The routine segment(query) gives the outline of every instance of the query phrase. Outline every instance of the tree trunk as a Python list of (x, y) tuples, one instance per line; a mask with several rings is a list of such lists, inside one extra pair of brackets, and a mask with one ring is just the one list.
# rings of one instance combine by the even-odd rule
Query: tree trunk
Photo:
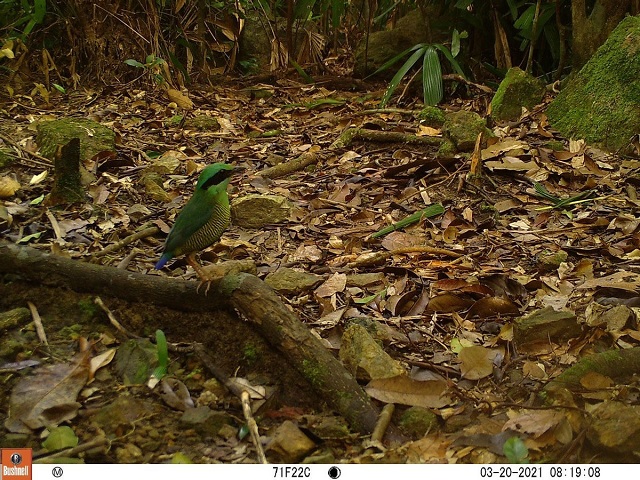
[(572, 41), (573, 61), (572, 65), (573, 71), (578, 71), (607, 39), (609, 35), (627, 13), (631, 11), (632, 0), (596, 0), (591, 12), (587, 14), (586, 0), (572, 0)]

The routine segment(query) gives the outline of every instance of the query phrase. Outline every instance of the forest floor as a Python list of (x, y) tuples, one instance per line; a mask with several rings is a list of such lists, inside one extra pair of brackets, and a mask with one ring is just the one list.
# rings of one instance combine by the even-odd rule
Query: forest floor
[[(256, 450), (245, 430), (241, 402), (210, 377), (197, 355), (178, 349), (170, 350), (169, 375), (187, 389), (174, 403), (142, 382), (125, 381), (127, 339), (108, 321), (107, 308), (128, 331), (147, 337), (168, 323), (201, 326), (193, 331), (163, 329), (169, 344), (209, 340), (225, 370), (269, 397), (254, 412), (269, 461), (494, 463), (510, 461), (595, 462), (638, 461), (632, 432), (617, 431), (606, 439), (597, 423), (608, 415), (624, 416), (639, 409), (640, 380), (631, 368), (591, 369), (577, 383), (553, 396), (543, 389), (555, 378), (589, 354), (638, 348), (640, 333), (634, 310), (640, 285), (636, 177), (640, 160), (605, 153), (582, 142), (561, 138), (547, 124), (543, 107), (511, 124), (493, 127), (496, 137), (481, 151), (482, 175), (470, 176), (471, 153), (462, 154), (435, 166), (436, 147), (355, 140), (344, 148), (330, 147), (349, 126), (438, 137), (438, 129), (424, 127), (414, 116), (420, 105), (405, 105), (403, 110), (374, 111), (382, 92), (338, 91), (281, 80), (272, 85), (189, 91), (195, 107), (186, 118), (205, 116), (217, 119), (218, 130), (175, 122), (176, 110), (159, 90), (92, 92), (59, 97), (48, 106), (24, 97), (7, 101), (0, 110), (0, 133), (13, 141), (18, 159), (0, 173), (12, 175), (21, 188), (3, 201), (0, 228), (5, 239), (82, 261), (144, 227), (155, 226), (164, 232), (138, 240), (97, 260), (102, 264), (150, 275), (168, 275), (199, 281), (183, 258), (159, 272), (152, 269), (175, 214), (191, 194), (197, 174), (207, 163), (226, 162), (246, 168), (231, 181), (231, 202), (247, 194), (281, 195), (292, 207), (285, 221), (256, 228), (231, 226), (217, 245), (201, 256), (202, 262), (252, 259), (259, 279), (285, 268), (319, 276), (305, 288), (279, 292), (283, 300), (326, 346), (347, 363), (344, 332), (354, 325), (363, 325), (387, 354), (386, 373), (400, 365), (404, 375), (390, 377), (362, 366), (355, 373), (374, 400), (397, 405), (392, 421), (407, 435), (403, 444), (372, 445), (316, 400), (313, 393), (259, 338), (247, 343), (230, 335), (214, 339), (218, 326), (198, 324), (198, 316), (142, 304), (129, 305), (104, 295), (105, 308), (95, 307), (95, 296), (25, 282), (6, 274), (0, 284), (0, 310), (30, 307), (29, 324), (2, 331), (0, 418), (9, 429), (0, 434), (2, 446), (31, 446), (42, 460), (55, 451), (86, 462), (256, 462)], [(34, 125), (42, 120), (69, 117), (91, 118), (116, 131), (117, 155), (98, 155), (83, 164), (91, 175), (87, 203), (56, 209), (43, 206), (42, 197), (51, 189), (51, 165), (26, 153), (37, 151)], [(72, 439), (42, 446), (42, 425), (15, 427), (15, 412), (25, 380), (56, 370), (59, 382), (70, 382), (71, 370), (98, 357), (90, 382), (77, 386), (75, 415), (55, 414), (48, 424), (70, 427)], [(443, 205), (443, 213), (374, 239), (370, 235), (434, 203)], [(280, 178), (267, 178), (258, 172), (306, 154), (316, 157), (313, 165)], [(485, 117), (489, 96), (448, 102), (443, 110), (471, 109)], [(154, 189), (144, 179), (150, 165), (171, 165)], [(185, 396), (206, 409), (205, 419), (185, 418)], [(517, 326), (517, 320), (542, 310), (533, 334)], [(575, 202), (558, 203), (543, 197), (535, 182), (558, 200), (582, 194)], [(43, 345), (31, 320), (39, 316), (49, 344)], [(304, 435), (299, 444), (289, 445), (290, 427)], [(238, 322), (222, 311), (218, 322)], [(81, 339), (89, 339), (90, 349), (80, 352)]]

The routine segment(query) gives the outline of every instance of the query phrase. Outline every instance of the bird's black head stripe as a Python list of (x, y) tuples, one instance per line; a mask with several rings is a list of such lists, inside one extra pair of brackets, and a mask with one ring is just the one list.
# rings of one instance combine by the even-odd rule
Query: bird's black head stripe
[(217, 185), (221, 183), (228, 178), (233, 174), (233, 170), (221, 170), (214, 175), (210, 178), (204, 183), (203, 183), (201, 189), (206, 190), (211, 187)]

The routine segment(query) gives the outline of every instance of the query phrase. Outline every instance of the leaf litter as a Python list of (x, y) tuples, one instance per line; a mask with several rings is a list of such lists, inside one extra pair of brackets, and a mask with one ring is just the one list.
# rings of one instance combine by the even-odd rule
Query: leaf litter
[[(404, 113), (356, 114), (376, 104), (351, 92), (339, 92), (340, 101), (310, 106), (337, 93), (280, 80), (269, 98), (255, 99), (242, 90), (224, 88), (199, 94), (209, 102), (197, 102), (187, 116), (216, 118), (219, 131), (181, 128), (169, 121), (176, 112), (147, 90), (126, 92), (117, 101), (105, 95), (85, 106), (82, 96), (72, 96), (53, 115), (64, 115), (66, 109), (80, 111), (117, 131), (116, 155), (98, 155), (84, 165), (95, 177), (88, 183), (89, 203), (52, 211), (40, 204), (52, 181), (47, 168), (24, 161), (13, 166), (0, 218), (8, 240), (83, 260), (151, 225), (165, 233), (190, 194), (197, 171), (210, 162), (223, 161), (245, 167), (245, 173), (230, 188), (231, 199), (252, 193), (281, 195), (293, 204), (287, 221), (254, 229), (231, 226), (214, 250), (218, 259), (255, 259), (261, 279), (285, 266), (321, 277), (313, 291), (282, 290), (281, 295), (337, 355), (345, 328), (361, 322), (389, 356), (407, 368), (439, 375), (426, 380), (410, 375), (372, 380), (366, 390), (379, 401), (431, 409), (439, 418), (439, 429), (394, 450), (402, 461), (499, 462), (506, 431), (526, 439), (531, 459), (586, 461), (595, 453), (602, 462), (617, 458), (616, 449), (602, 454), (596, 441), (584, 442), (591, 410), (614, 400), (637, 409), (640, 388), (632, 368), (613, 379), (595, 370), (583, 376), (583, 391), (563, 389), (542, 406), (532, 395), (580, 359), (604, 349), (637, 349), (640, 341), (637, 324), (639, 221), (635, 216), (638, 161), (604, 153), (582, 142), (558, 138), (548, 127), (544, 113), (533, 114), (516, 128), (494, 128), (496, 138), (479, 152), (484, 176), (480, 184), (466, 176), (470, 162), (464, 154), (444, 164), (421, 162), (436, 155), (435, 147), (355, 141), (344, 149), (329, 148), (347, 126), (394, 128), (421, 136), (441, 136)], [(89, 377), (89, 356), (41, 366), (15, 384), (7, 424), (23, 432), (66, 421), (73, 426), (80, 392)], [(573, 313), (579, 326), (569, 337), (539, 333), (523, 355), (512, 328), (520, 319), (546, 307)], [(153, 268), (164, 234), (128, 243), (98, 260), (102, 263), (159, 276)], [(216, 446), (201, 451), (197, 461), (251, 461), (250, 446), (225, 429), (214, 435)], [(9, 102), (1, 128), (28, 145), (33, 141), (24, 106)], [(281, 177), (267, 178), (258, 173), (307, 152), (318, 156), (313, 166)], [(351, 436), (319, 446), (348, 461), (366, 461), (370, 454), (359, 448)], [(160, 461), (172, 454), (161, 448), (140, 453), (124, 440), (117, 460)], [(48, 403), (44, 394), (19, 402), (19, 393), (54, 381), (57, 402)], [(110, 365), (113, 346), (98, 343), (93, 369)], [(195, 279), (194, 272), (178, 259), (166, 274)], [(297, 411), (289, 416), (314, 431), (310, 413)], [(155, 415), (154, 407), (137, 405), (142, 419)], [(443, 208), (435, 217), (419, 214), (437, 203)], [(188, 361), (184, 366), (179, 389), (188, 388)], [(356, 282), (356, 275), (376, 274), (376, 282)], [(613, 449), (619, 442), (614, 437), (606, 445)], [(415, 213), (416, 220), (396, 226)], [(188, 408), (174, 398), (177, 409)]]

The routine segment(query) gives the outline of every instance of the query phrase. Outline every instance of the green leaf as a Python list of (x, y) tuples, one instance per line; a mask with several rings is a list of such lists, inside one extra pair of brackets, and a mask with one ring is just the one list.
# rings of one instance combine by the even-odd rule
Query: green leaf
[(176, 452), (173, 456), (171, 460), (171, 464), (191, 464), (194, 462), (187, 455), (181, 452)]
[(510, 463), (517, 464), (528, 464), (528, 450), (522, 439), (516, 436), (510, 438), (504, 443), (503, 448), (503, 452), (505, 456)]
[(162, 330), (157, 329), (156, 332), (156, 340), (158, 360), (158, 367), (154, 370), (153, 374), (157, 379), (161, 379), (166, 375), (168, 364), (168, 348), (166, 338)]
[(433, 44), (433, 46), (439, 50), (445, 57), (449, 62), (454, 70), (460, 75), (465, 78), (467, 77), (459, 64), (452, 55), (449, 49), (445, 46), (441, 44)]
[(57, 90), (64, 94), (66, 94), (66, 92), (65, 88), (60, 85), (53, 83), (53, 87)]
[(460, 353), (464, 347), (458, 338), (453, 338), (450, 343), (450, 347), (452, 352), (456, 354)]
[(384, 228), (371, 235), (371, 238), (378, 238), (392, 232), (403, 228), (419, 221), (423, 218), (430, 218), (444, 213), (444, 207), (440, 204), (432, 204), (424, 209), (415, 213), (392, 225)]
[(506, 0), (507, 2), (508, 8), (509, 6), (511, 16), (514, 21), (517, 19), (518, 11), (518, 6), (515, 0)]
[(60, 426), (52, 429), (46, 439), (42, 443), (43, 448), (49, 451), (54, 451), (77, 446), (79, 442), (78, 438), (70, 427), (66, 426)]
[(36, 22), (37, 23), (41, 23), (44, 19), (46, 12), (46, 0), (35, 0), (34, 3), (34, 11), (33, 18)]
[(424, 104), (430, 106), (435, 106), (443, 99), (443, 86), (440, 60), (436, 51), (431, 45), (426, 51), (423, 58), (423, 88)]
[(359, 298), (353, 299), (354, 303), (357, 304), (368, 304), (375, 300), (377, 297), (384, 298), (386, 295), (387, 290), (386, 288), (381, 291), (369, 296), (363, 298)]
[(365, 79), (375, 75), (382, 72), (386, 70), (403, 58), (409, 53), (416, 50), (424, 49), (428, 44), (421, 43), (413, 46), (398, 54), (386, 62), (375, 71), (371, 74), (364, 78)]
[(520, 34), (526, 38), (530, 38), (533, 24), (533, 20), (535, 15), (535, 5), (530, 5), (520, 16), (514, 23), (514, 27), (520, 30)]
[(420, 58), (424, 55), (424, 50), (429, 46), (425, 46), (414, 52), (393, 77), (380, 103), (380, 108), (384, 108), (390, 99), (393, 93), (403, 78), (406, 74)]
[(125, 64), (139, 68), (144, 68), (144, 65), (138, 61), (134, 59), (128, 59), (124, 61)]
[(303, 68), (294, 60), (290, 58), (290, 62), (294, 67), (298, 73), (307, 84), (311, 84), (315, 83), (315, 82), (311, 76), (305, 72)]
[(29, 205), (39, 205), (45, 199), (45, 195), (43, 194), (29, 202)]
[(345, 9), (345, 0), (331, 0), (331, 5), (332, 25), (335, 30), (340, 26), (342, 17), (344, 13)]
[(29, 35), (34, 27), (37, 23), (37, 21), (33, 18), (31, 18), (31, 19), (23, 31), (23, 35), (27, 36), (28, 35)]
[(459, 54), (460, 50), (460, 35), (457, 29), (454, 29), (452, 35), (451, 51), (452, 55), (454, 58)]
[(316, 2), (316, 0), (299, 0), (295, 2), (294, 18), (303, 20), (308, 19), (311, 13)]
[(28, 243), (32, 240), (37, 240), (41, 236), (43, 232), (36, 232), (38, 233), (33, 233), (30, 235), (25, 236), (27, 237), (23, 237), (15, 243)]
[(249, 436), (250, 431), (247, 425), (245, 424), (243, 424), (238, 431), (238, 437), (240, 440), (244, 439), (248, 434)]

